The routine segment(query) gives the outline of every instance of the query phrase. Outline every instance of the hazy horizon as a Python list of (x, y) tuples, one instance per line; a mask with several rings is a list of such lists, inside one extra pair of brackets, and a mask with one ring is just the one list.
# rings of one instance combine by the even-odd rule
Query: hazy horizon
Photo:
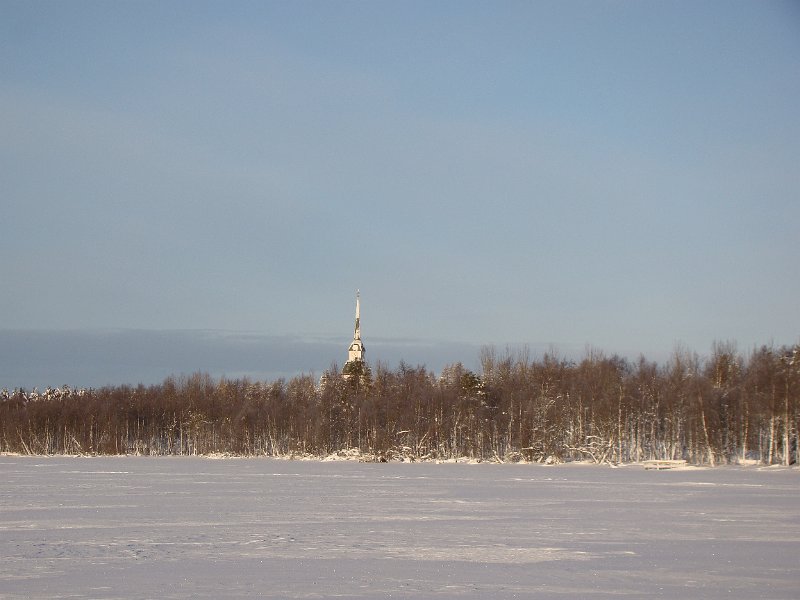
[[(340, 368), (346, 363), (349, 340), (346, 336), (278, 336), (255, 333), (214, 330), (156, 330), (96, 329), (92, 330), (0, 330), (0, 388), (10, 389), (69, 385), (73, 387), (95, 388), (111, 385), (158, 384), (168, 377), (204, 372), (216, 378), (262, 380), (270, 381), (305, 374), (318, 377), (335, 365)], [(641, 356), (663, 366), (677, 350), (697, 353), (702, 358), (710, 355), (711, 348), (693, 348), (679, 342), (661, 352), (647, 353), (582, 344), (534, 343), (478, 344), (438, 340), (375, 338), (365, 336), (366, 361), (373, 366), (379, 363), (393, 370), (402, 362), (414, 367), (421, 366), (438, 375), (445, 366), (461, 362), (466, 368), (481, 373), (480, 355), (484, 348), (494, 349), (498, 357), (525, 351), (534, 361), (549, 353), (578, 362), (591, 351), (635, 361)], [(772, 346), (791, 345), (768, 340), (745, 347), (734, 340), (717, 340), (723, 342), (732, 342), (743, 356), (762, 345)]]

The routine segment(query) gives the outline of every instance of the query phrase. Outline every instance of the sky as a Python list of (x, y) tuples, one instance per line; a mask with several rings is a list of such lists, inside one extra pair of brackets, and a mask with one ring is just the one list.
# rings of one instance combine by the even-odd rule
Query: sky
[(610, 1), (206, 2), (202, 1), (64, 2), (0, 1), (0, 386), (157, 382), (170, 373), (204, 371), (265, 377), (319, 371), (345, 361), (353, 327), (356, 289), (360, 289), (366, 359), (439, 368), (459, 360), (474, 368), (482, 345), (580, 353), (587, 348), (664, 361), (677, 346), (706, 354), (715, 340), (735, 341), (739, 349), (799, 343), (800, 103), (800, 3), (771, 1)]

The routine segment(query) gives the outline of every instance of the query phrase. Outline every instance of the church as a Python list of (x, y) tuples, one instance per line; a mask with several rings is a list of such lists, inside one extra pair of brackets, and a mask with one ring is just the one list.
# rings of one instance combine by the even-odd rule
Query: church
[(357, 291), (356, 298), (355, 325), (354, 330), (353, 339), (348, 349), (348, 359), (342, 370), (342, 374), (344, 378), (352, 383), (359, 384), (368, 384), (371, 376), (370, 370), (364, 359), (365, 353), (365, 347), (361, 338), (360, 315), (360, 291)]
[(360, 318), (360, 289), (356, 294), (355, 326), (353, 340), (348, 351), (348, 359), (346, 365), (357, 362), (363, 362), (364, 359), (365, 349), (364, 345), (361, 339)]

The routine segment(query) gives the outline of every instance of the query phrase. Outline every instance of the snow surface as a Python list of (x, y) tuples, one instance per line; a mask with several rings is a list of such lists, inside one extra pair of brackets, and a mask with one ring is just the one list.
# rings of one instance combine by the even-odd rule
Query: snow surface
[(800, 598), (800, 469), (727, 468), (656, 471), (633, 465), (615, 469), (588, 465), (383, 464), (255, 459), (212, 460), (182, 457), (36, 457), (0, 456), (0, 598), (227, 598), (266, 597), (427, 598), (435, 595), (465, 598)]

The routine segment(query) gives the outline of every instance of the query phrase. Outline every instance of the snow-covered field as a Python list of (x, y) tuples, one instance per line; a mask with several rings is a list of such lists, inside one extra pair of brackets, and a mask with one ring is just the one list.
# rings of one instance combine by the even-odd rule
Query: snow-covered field
[(800, 469), (731, 468), (648, 471), (634, 465), (618, 468), (577, 465), (376, 464), (256, 459), (101, 457), (92, 458), (0, 456), (0, 598), (135, 598), (354, 597), (365, 598), (446, 596), (480, 598), (800, 598)]

